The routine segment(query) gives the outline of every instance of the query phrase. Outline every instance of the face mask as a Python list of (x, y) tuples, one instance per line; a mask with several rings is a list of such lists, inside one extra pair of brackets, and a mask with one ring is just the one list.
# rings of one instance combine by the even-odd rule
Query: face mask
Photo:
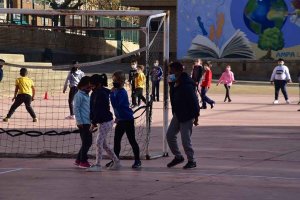
[(137, 67), (137, 66), (138, 65), (134, 64), (130, 66), (134, 69), (138, 68)]
[(156, 67), (160, 65), (158, 63), (154, 63), (155, 68)]
[(113, 82), (113, 87), (116, 88), (120, 88), (121, 87), (120, 83), (116, 82)]
[(283, 63), (279, 63), (279, 66), (283, 66), (284, 64)]
[(176, 77), (175, 74), (172, 74), (168, 75), (168, 80), (171, 82), (175, 82), (176, 81)]
[(226, 71), (229, 72), (231, 70), (228, 68), (226, 68)]

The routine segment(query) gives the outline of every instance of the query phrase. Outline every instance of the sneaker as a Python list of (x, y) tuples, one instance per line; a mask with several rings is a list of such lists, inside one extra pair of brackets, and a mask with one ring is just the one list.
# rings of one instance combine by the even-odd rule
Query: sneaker
[(215, 105), (215, 101), (214, 103), (210, 104), (211, 108), (212, 109), (213, 109)]
[(109, 168), (111, 170), (117, 170), (121, 168), (120, 160), (114, 162), (113, 163)]
[(286, 104), (290, 104), (291, 102), (288, 100), (286, 100)]
[(86, 169), (86, 171), (91, 172), (101, 172), (102, 170), (101, 171), (101, 166), (99, 165), (92, 165), (92, 166)]
[(80, 165), (80, 161), (79, 160), (75, 160), (74, 164), (75, 166), (79, 166)]
[(104, 166), (107, 168), (109, 168), (113, 165), (113, 161), (111, 161)]
[(278, 104), (280, 102), (278, 100), (274, 100), (273, 104)]
[(182, 168), (185, 169), (191, 169), (196, 167), (196, 162), (192, 161), (188, 161), (188, 163)]
[(38, 120), (39, 119), (35, 118), (34, 117), (33, 122), (38, 122)]
[(91, 167), (90, 163), (86, 161), (87, 162), (80, 162), (79, 167), (80, 168), (87, 168)]
[(71, 115), (66, 117), (64, 118), (66, 119), (70, 119), (71, 120), (75, 119), (75, 115)]
[(132, 166), (133, 170), (134, 169), (140, 168), (142, 164), (140, 160), (135, 160), (134, 164)]
[(177, 158), (175, 157), (171, 162), (167, 164), (167, 167), (170, 168), (175, 166), (179, 164), (184, 162), (184, 158), (183, 157), (179, 158)]
[(8, 119), (10, 118), (5, 117), (4, 119), (3, 117), (3, 122), (8, 122)]

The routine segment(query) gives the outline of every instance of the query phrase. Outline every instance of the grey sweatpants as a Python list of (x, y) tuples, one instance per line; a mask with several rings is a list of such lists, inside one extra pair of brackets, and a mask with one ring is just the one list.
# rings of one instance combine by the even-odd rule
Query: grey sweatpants
[(188, 160), (189, 161), (194, 161), (194, 151), (192, 147), (191, 139), (193, 123), (194, 119), (192, 119), (182, 123), (179, 122), (175, 114), (173, 117), (168, 128), (166, 137), (167, 139), (168, 144), (171, 151), (175, 156), (177, 158), (183, 157), (179, 149), (177, 141), (177, 135), (179, 131), (181, 134), (181, 138), (183, 147)]

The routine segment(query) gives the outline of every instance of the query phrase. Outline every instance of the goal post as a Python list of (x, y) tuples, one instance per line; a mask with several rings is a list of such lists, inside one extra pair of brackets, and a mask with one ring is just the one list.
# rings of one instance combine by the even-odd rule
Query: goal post
[[(146, 105), (152, 104), (150, 92), (150, 73), (151, 67), (154, 57), (151, 57), (155, 40), (158, 36), (159, 30), (163, 33), (163, 42), (159, 45), (162, 45), (162, 59), (164, 75), (163, 76), (163, 118), (162, 143), (162, 152), (155, 155), (151, 155), (151, 151), (149, 146), (151, 135), (151, 128), (152, 106), (145, 106), (146, 117), (145, 122), (146, 135), (145, 140), (145, 155), (146, 159), (149, 159), (162, 156), (167, 156), (167, 148), (165, 136), (168, 126), (168, 113), (169, 109), (168, 88), (168, 83), (167, 78), (168, 74), (169, 54), (169, 28), (170, 20), (168, 11), (160, 10), (136, 10), (132, 11), (116, 10), (44, 10), (20, 9), (14, 8), (6, 9), (0, 8), (0, 14), (14, 15), (12, 14), (27, 15), (44, 17), (49, 16), (75, 16), (88, 17), (92, 16), (95, 17), (99, 16), (118, 17), (142, 17), (146, 18), (146, 22), (144, 26), (130, 27), (95, 27), (84, 25), (86, 26), (57, 26), (41, 25), (37, 24), (33, 25), (20, 25), (12, 24), (8, 22), (0, 23), (0, 32), (2, 27), (9, 28), (9, 27), (14, 28), (40, 30), (78, 30), (82, 31), (93, 30), (118, 30), (122, 31), (131, 30), (137, 30), (144, 33), (145, 41), (145, 45), (136, 50), (124, 54), (89, 62), (82, 62), (78, 64), (82, 68), (91, 66), (100, 65), (130, 57), (138, 54), (144, 52), (145, 54), (146, 89)], [(151, 38), (150, 28), (152, 20), (160, 19), (159, 27), (155, 34), (152, 34)], [(62, 64), (60, 65), (54, 65), (51, 69), (58, 70), (71, 68), (69, 64)], [(6, 62), (7, 65), (11, 67), (27, 67), (27, 65)], [(43, 65), (37, 65), (30, 68), (45, 69)]]

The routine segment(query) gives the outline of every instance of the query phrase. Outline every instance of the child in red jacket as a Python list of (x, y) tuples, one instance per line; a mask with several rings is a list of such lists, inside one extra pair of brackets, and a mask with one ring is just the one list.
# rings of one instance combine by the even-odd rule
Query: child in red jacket
[(202, 104), (201, 109), (206, 109), (207, 107), (206, 103), (210, 104), (212, 110), (213, 106), (214, 108), (215, 102), (216, 101), (211, 100), (206, 94), (210, 87), (212, 79), (212, 72), (210, 68), (212, 67), (212, 65), (210, 61), (208, 61), (203, 64), (205, 71), (201, 85), (201, 94)]

